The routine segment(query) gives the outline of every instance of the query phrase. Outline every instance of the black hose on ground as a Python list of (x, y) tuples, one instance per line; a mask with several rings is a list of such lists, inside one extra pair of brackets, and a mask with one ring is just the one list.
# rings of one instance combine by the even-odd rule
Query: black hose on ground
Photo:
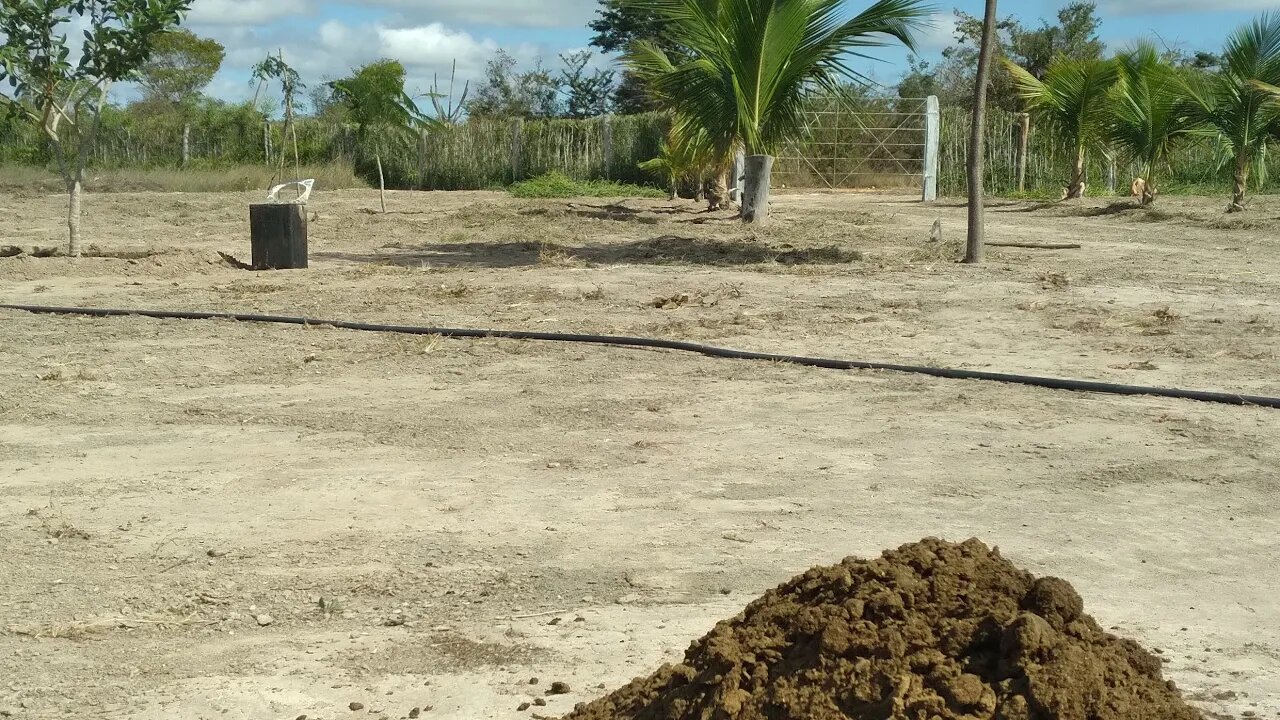
[(1240, 406), (1258, 406), (1280, 409), (1280, 398), (1230, 393), (1141, 386), (1102, 382), (886, 363), (798, 356), (735, 350), (682, 341), (637, 337), (550, 332), (470, 329), (392, 325), (259, 314), (38, 306), (0, 304), (0, 308), (40, 314), (78, 315), (95, 317), (138, 316), (158, 319), (225, 320), (310, 326), (324, 326), (349, 330), (465, 338), (483, 338), (584, 343), (628, 347), (665, 349), (695, 353), (722, 358), (779, 362), (819, 368), (846, 370), (861, 369), (911, 373), (949, 379), (991, 381), (1052, 389), (1120, 395), (1139, 395), (1183, 399)]

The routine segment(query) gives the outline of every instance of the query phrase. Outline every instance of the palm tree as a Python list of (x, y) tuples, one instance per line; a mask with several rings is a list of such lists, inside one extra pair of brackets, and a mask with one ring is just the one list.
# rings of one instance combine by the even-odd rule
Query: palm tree
[(1119, 150), (1139, 167), (1144, 183), (1139, 203), (1145, 206), (1154, 202), (1158, 190), (1157, 172), (1165, 163), (1174, 144), (1194, 129), (1195, 122), (1185, 109), (1184, 94), (1178, 70), (1163, 60), (1154, 44), (1144, 41), (1116, 57), (1118, 77), (1109, 97), (1109, 114), (1105, 121), (1104, 136), (1111, 146)]
[(1280, 13), (1266, 13), (1236, 32), (1228, 39), (1220, 73), (1207, 80), (1185, 82), (1184, 89), (1190, 98), (1193, 117), (1205, 124), (1230, 156), (1233, 166), (1232, 198), (1227, 212), (1244, 211), (1249, 177), (1255, 162), (1261, 177), (1265, 172), (1265, 151), (1270, 138), (1280, 137), (1280, 100), (1267, 88), (1280, 86)]
[(380, 60), (360, 68), (353, 76), (329, 83), (335, 97), (347, 107), (351, 121), (356, 124), (361, 148), (367, 147), (371, 135), (378, 135), (373, 141), (379, 182), (381, 211), (386, 212), (384, 175), (380, 156), (384, 135), (403, 135), (419, 128), (443, 123), (423, 115), (404, 90), (405, 71), (400, 62), (392, 60)]
[(659, 156), (639, 164), (640, 169), (659, 177), (666, 181), (668, 187), (670, 200), (676, 200), (678, 196), (678, 185), (685, 179), (700, 172), (708, 165), (709, 160), (698, 143), (685, 141), (669, 133), (661, 144)]
[(769, 163), (759, 161), (801, 133), (805, 92), (813, 86), (835, 92), (843, 80), (867, 81), (848, 64), (853, 57), (867, 57), (859, 50), (888, 45), (895, 39), (913, 49), (912, 30), (926, 19), (930, 10), (926, 0), (880, 0), (851, 19), (842, 19), (844, 0), (631, 0), (652, 9), (668, 31), (665, 40), (686, 50), (689, 58), (676, 64), (654, 43), (641, 41), (631, 48), (626, 58), (633, 71), (646, 78), (656, 101), (674, 113), (673, 137), (701, 146), (713, 159), (712, 168), (719, 182), (712, 206), (723, 196), (724, 178), (735, 150), (741, 146), (749, 157), (744, 200), (743, 220), (764, 222), (768, 205), (752, 207), (752, 200), (767, 194)]
[(1050, 64), (1042, 81), (1007, 58), (1003, 60), (1028, 110), (1072, 149), (1072, 166), (1069, 183), (1064, 194), (1064, 200), (1083, 197), (1085, 190), (1085, 162), (1088, 150), (1102, 144), (1107, 113), (1107, 94), (1117, 78), (1117, 65), (1114, 61), (1098, 59), (1072, 59), (1058, 55)]

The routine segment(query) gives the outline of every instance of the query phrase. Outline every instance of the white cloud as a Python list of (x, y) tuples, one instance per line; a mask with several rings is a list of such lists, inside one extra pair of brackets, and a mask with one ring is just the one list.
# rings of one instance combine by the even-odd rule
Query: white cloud
[(198, 25), (233, 26), (249, 26), (263, 24), (286, 18), (310, 15), (313, 4), (301, 4), (291, 3), (284, 0), (194, 0), (187, 16), (187, 23)]
[(916, 49), (918, 53), (922, 54), (939, 52), (955, 43), (954, 33), (956, 26), (956, 16), (952, 13), (934, 13), (928, 20), (928, 26), (916, 34)]
[(1276, 6), (1275, 0), (1218, 0), (1210, 5), (1200, 0), (1105, 0), (1100, 5), (1100, 9), (1104, 15), (1129, 16), (1159, 13), (1184, 12), (1218, 13), (1233, 11), (1250, 11), (1273, 10)]
[(404, 19), (410, 22), (438, 22), (451, 25), (468, 24), (508, 27), (581, 28), (594, 16), (599, 4), (597, 0), (349, 0), (349, 4), (386, 9), (395, 9), (404, 15)]

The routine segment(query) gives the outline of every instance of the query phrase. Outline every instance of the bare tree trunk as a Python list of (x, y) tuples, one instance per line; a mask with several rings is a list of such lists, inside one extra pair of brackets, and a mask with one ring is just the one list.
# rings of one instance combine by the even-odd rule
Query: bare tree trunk
[(68, 209), (68, 219), (69, 237), (68, 254), (73, 257), (79, 257), (81, 253), (81, 207), (82, 181), (81, 177), (75, 177), (68, 185), (69, 200)]
[(1085, 150), (1082, 146), (1078, 150), (1074, 161), (1070, 183), (1066, 189), (1063, 199), (1078, 199), (1083, 197), (1085, 193)]
[(380, 159), (380, 153), (376, 153), (375, 158), (378, 170), (380, 194), (381, 212), (385, 214), (386, 213), (385, 192), (385, 185), (382, 165)]
[(1233, 191), (1231, 203), (1227, 210), (1229, 214), (1246, 210), (1246, 199), (1249, 170), (1249, 163), (1248, 156), (1245, 150), (1241, 149), (1238, 153), (1233, 178)]
[(986, 0), (982, 42), (977, 72), (968, 161), (968, 232), (964, 263), (976, 264), (983, 262), (985, 235), (984, 198), (985, 160), (984, 148), (987, 93), (990, 76), (990, 67), (995, 41), (997, 0)]

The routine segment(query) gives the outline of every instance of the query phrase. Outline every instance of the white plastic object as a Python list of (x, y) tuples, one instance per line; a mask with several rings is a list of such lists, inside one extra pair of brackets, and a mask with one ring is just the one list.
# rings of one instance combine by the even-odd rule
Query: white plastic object
[[(284, 183), (271, 188), (267, 197), (268, 201), (275, 202), (281, 202), (302, 204), (306, 204), (314, 184), (314, 179), (307, 179), (298, 181)], [(292, 186), (298, 186), (299, 192), (296, 198), (288, 199), (281, 201), (278, 197), (278, 193), (283, 189)]]

